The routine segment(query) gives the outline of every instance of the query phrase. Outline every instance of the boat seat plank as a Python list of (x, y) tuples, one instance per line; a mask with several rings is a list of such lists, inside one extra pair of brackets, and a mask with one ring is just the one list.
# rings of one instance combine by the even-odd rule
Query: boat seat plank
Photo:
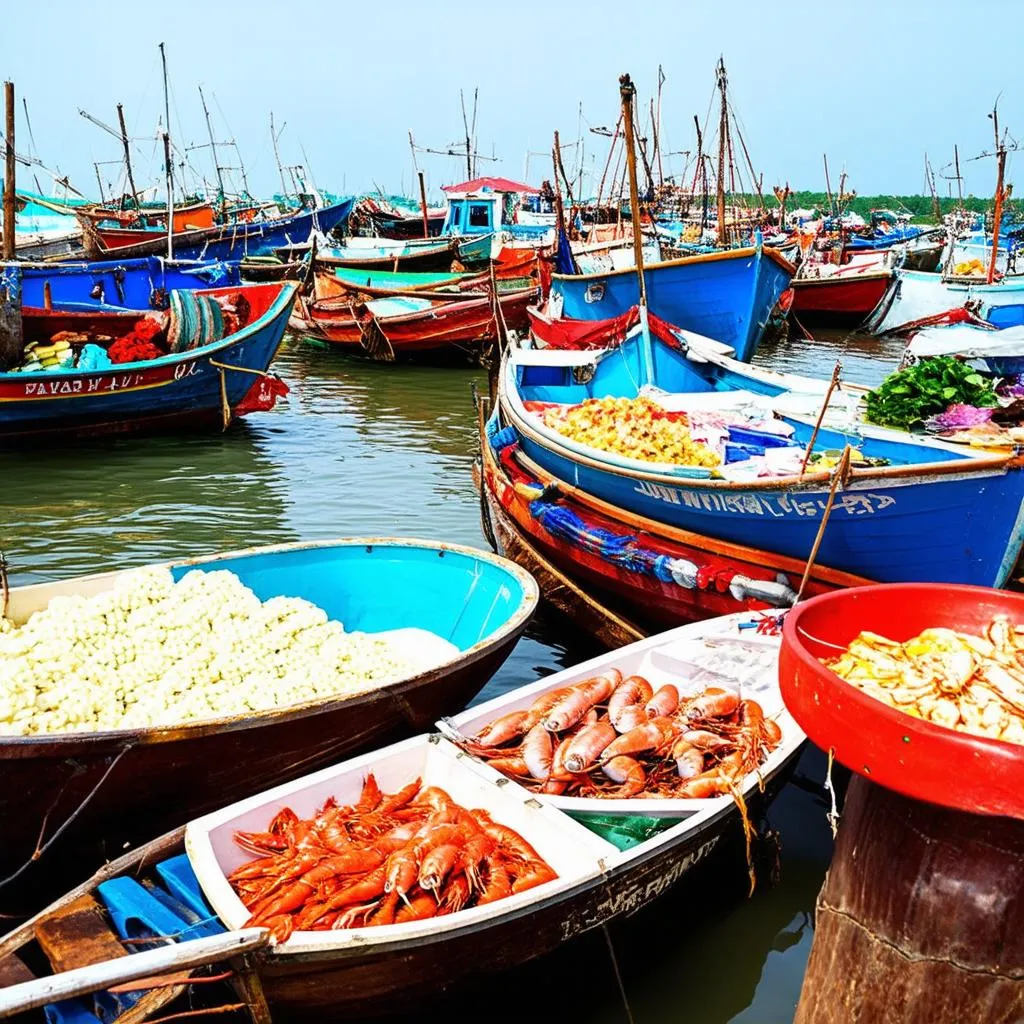
[(0, 960), (0, 988), (28, 981), (34, 980), (35, 976), (23, 961), (13, 953)]
[(34, 929), (37, 942), (55, 972), (62, 972), (125, 956), (127, 952), (111, 927), (102, 906), (92, 895), (85, 894), (53, 914), (38, 921)]

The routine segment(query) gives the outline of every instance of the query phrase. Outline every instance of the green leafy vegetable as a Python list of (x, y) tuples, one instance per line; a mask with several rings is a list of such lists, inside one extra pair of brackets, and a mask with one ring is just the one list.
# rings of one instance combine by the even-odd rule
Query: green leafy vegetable
[(867, 419), (876, 424), (908, 429), (922, 422), (930, 416), (942, 413), (953, 403), (989, 408), (998, 406), (998, 399), (991, 384), (966, 363), (952, 357), (944, 356), (924, 360), (915, 365), (893, 373), (876, 389), (868, 393), (866, 400)]

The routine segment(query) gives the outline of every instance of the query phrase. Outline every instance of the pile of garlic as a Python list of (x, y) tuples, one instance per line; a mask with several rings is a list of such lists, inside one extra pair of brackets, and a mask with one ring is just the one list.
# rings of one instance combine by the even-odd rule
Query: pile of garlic
[(176, 584), (167, 569), (147, 568), (124, 573), (113, 589), (91, 597), (57, 596), (19, 628), (0, 619), (0, 734), (26, 735), (174, 726), (194, 721), (239, 715), (369, 690), (423, 670), (413, 651), (399, 649), (386, 635), (347, 633), (320, 608), (300, 598), (278, 597), (262, 602), (232, 571), (190, 571)]

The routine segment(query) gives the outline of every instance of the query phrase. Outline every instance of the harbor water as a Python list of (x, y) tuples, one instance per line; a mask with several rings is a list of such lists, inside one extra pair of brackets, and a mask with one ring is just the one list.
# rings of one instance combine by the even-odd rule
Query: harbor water
[[(479, 502), (470, 474), (477, 439), (470, 385), (484, 383), (481, 370), (391, 366), (351, 360), (290, 339), (274, 366), (292, 390), (275, 412), (253, 416), (222, 435), (110, 439), (71, 448), (54, 445), (0, 455), (0, 545), (7, 557), (11, 586), (138, 564), (252, 546), (342, 536), (407, 535), (487, 547), (479, 526)], [(750, 896), (741, 834), (647, 909), (516, 971), (449, 994), (419, 1016), (440, 1019), (467, 1012), (494, 1020), (552, 1020), (570, 1015), (580, 1022), (697, 1022), (701, 1024), (782, 1024), (791, 1020), (812, 938), (814, 901), (832, 850), (823, 795), (824, 759), (810, 750), (761, 827), (770, 837), (757, 846), (757, 890)], [(755, 361), (773, 369), (828, 377), (840, 358), (844, 379), (873, 385), (895, 366), (901, 346), (871, 338), (820, 332), (814, 342), (792, 337), (765, 344)], [(597, 653), (592, 646), (561, 622), (540, 617), (480, 697), (487, 698)]]

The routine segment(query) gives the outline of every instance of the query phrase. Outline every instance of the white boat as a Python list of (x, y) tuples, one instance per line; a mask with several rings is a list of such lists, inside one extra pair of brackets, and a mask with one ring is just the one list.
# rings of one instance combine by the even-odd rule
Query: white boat
[[(217, 811), (119, 860), (0, 941), (0, 964), (10, 972), (44, 955), (36, 934), (51, 934), (92, 899), (105, 905), (98, 911), (108, 938), (116, 943), (117, 893), (171, 880), (178, 899), (189, 900), (197, 927), (216, 930), (194, 942), (221, 942), (204, 962), (193, 941), (181, 941), (164, 954), (188, 966), (225, 961), (224, 943), (232, 939), (249, 950), (246, 960), (235, 963), (235, 983), (256, 1020), (325, 1021), (420, 1008), (429, 995), (467, 978), (512, 967), (547, 952), (578, 935), (639, 909), (669, 888), (730, 835), (743, 835), (738, 804), (730, 797), (660, 804), (656, 800), (591, 801), (603, 815), (642, 816), (650, 826), (646, 835), (615, 844), (572, 818), (583, 806), (537, 796), (437, 735), (417, 737), (326, 769)], [(556, 877), (523, 892), (444, 916), (398, 924), (325, 931), (295, 931), (284, 943), (268, 945), (266, 933), (246, 926), (250, 916), (227, 880), (227, 874), (253, 858), (232, 840), (236, 830), (263, 830), (284, 806), (308, 817), (331, 795), (344, 804), (355, 800), (369, 771), (387, 793), (421, 778), (424, 784), (442, 786), (460, 805), (485, 809), (496, 822), (515, 829), (555, 871)], [(471, 711), (454, 720), (463, 727), (528, 701), (542, 691), (577, 681), (613, 667), (650, 672), (654, 680), (687, 674), (695, 685), (726, 673), (743, 696), (754, 696), (781, 723), (782, 740), (761, 769), (738, 785), (751, 813), (782, 786), (806, 738), (782, 706), (776, 676), (777, 639), (755, 636), (742, 627), (758, 621), (746, 613), (684, 626), (577, 665)], [(129, 957), (84, 966), (80, 971), (40, 977), (0, 991), (0, 1016), (70, 993), (77, 996), (153, 970)], [(178, 989), (154, 989), (142, 996), (161, 1007), (189, 986), (187, 976), (177, 975)], [(713, 653), (718, 671), (700, 667), (702, 654)], [(658, 815), (671, 815), (672, 820), (650, 825)], [(730, 647), (743, 657), (724, 657)]]

